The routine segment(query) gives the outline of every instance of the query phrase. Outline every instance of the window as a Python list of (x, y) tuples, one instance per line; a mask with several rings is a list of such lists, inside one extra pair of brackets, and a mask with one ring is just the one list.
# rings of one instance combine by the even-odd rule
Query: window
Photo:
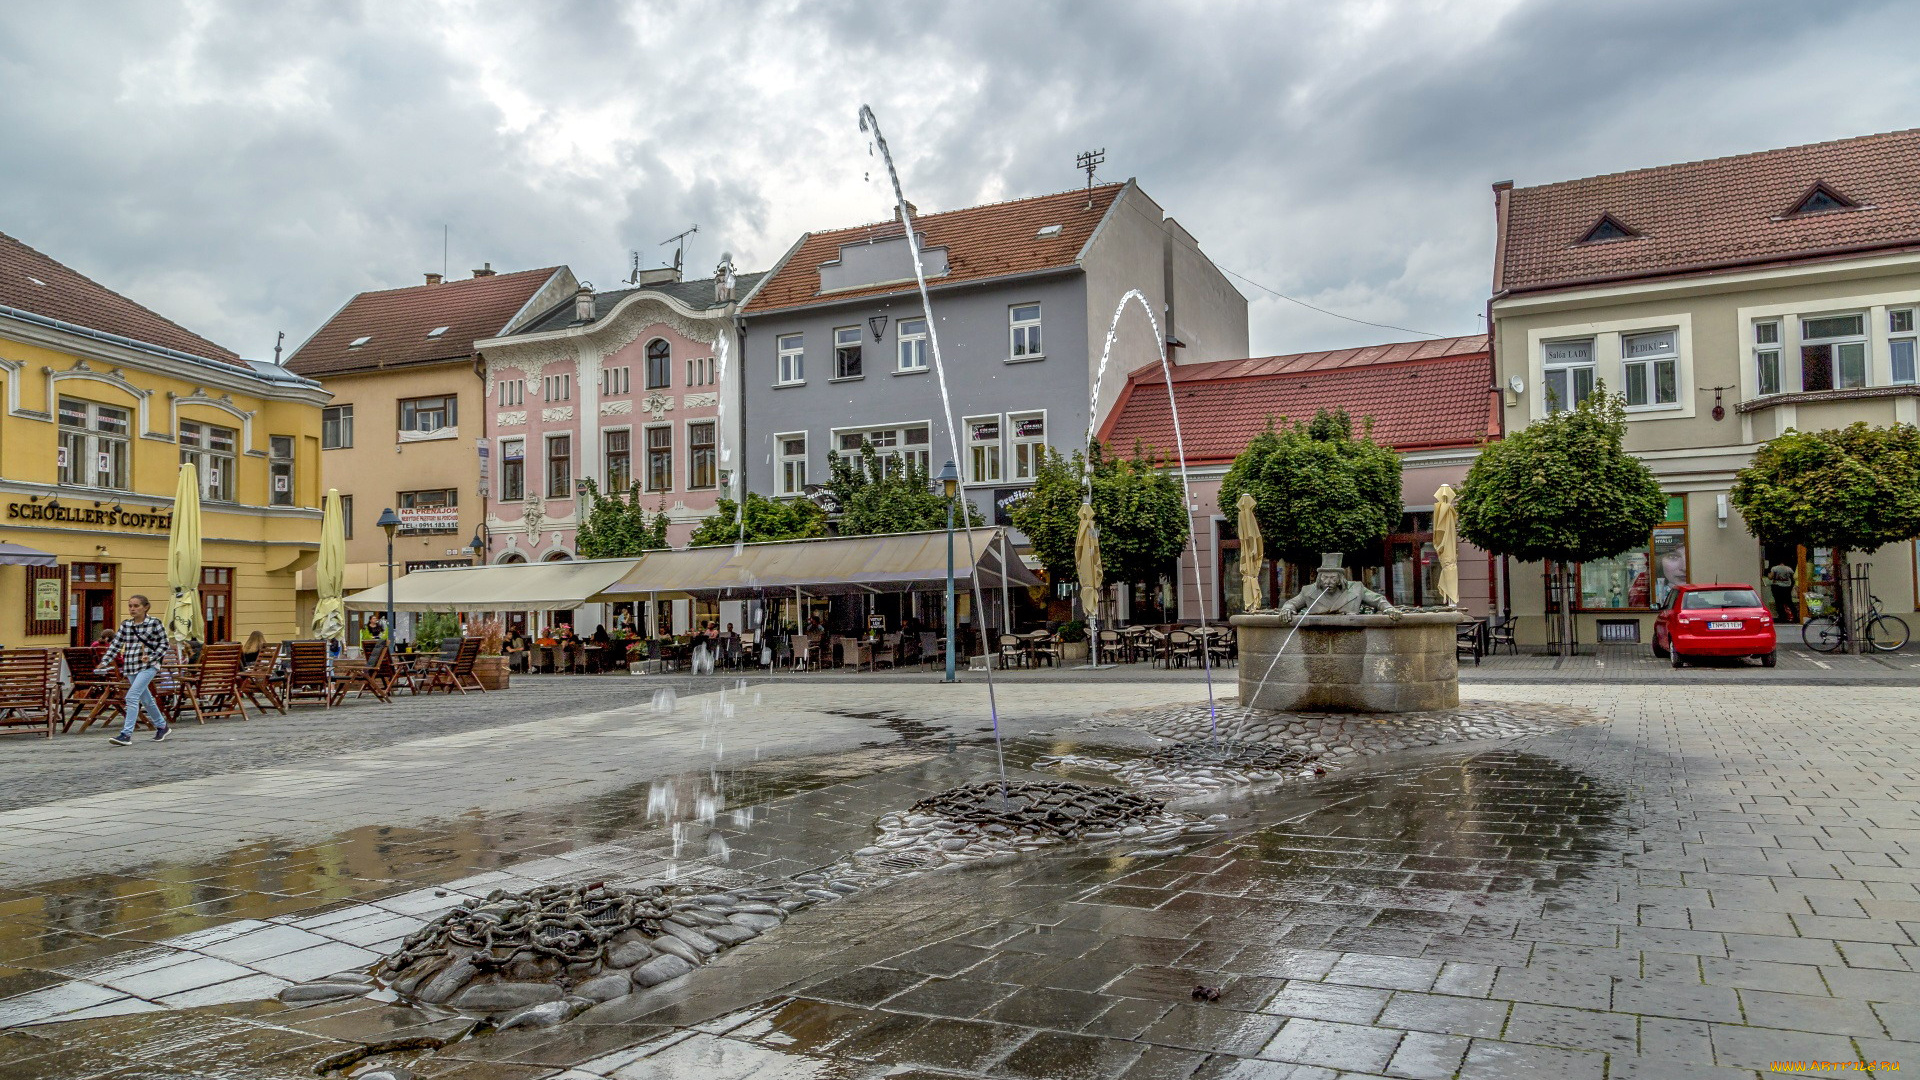
[(654, 339), (646, 345), (646, 385), (650, 390), (670, 387), (671, 371), (671, 346), (663, 339)]
[(516, 406), (524, 403), (524, 379), (502, 380), (498, 383), (499, 404), (504, 407)]
[(546, 436), (547, 468), (547, 497), (552, 498), (568, 498), (572, 496), (571, 452), (571, 436), (563, 434)]
[(546, 402), (570, 401), (572, 380), (571, 373), (543, 376), (543, 397)]
[(202, 498), (211, 501), (233, 502), (236, 437), (236, 430), (184, 420), (179, 429), (180, 463), (195, 465), (200, 476)]
[(1042, 354), (1041, 323), (1041, 306), (1036, 304), (1014, 306), (1010, 308), (1010, 357), (1015, 360), (1040, 358)]
[(397, 509), (402, 520), (400, 532), (407, 535), (442, 534), (457, 534), (459, 530), (458, 513), (458, 491), (454, 489), (428, 489), (397, 493)]
[(353, 406), (348, 404), (324, 407), (322, 415), (322, 449), (332, 449), (349, 448), (353, 447)]
[(1653, 407), (1677, 404), (1677, 333), (1674, 329), (1653, 332), (1622, 335), (1621, 343), (1626, 405), (1630, 407)]
[(775, 439), (778, 453), (776, 465), (776, 493), (780, 495), (799, 495), (804, 493), (807, 482), (807, 437), (805, 432), (777, 435)]
[(348, 345), (348, 349), (358, 349), (368, 344), (371, 340), (371, 336), (360, 336), (350, 341)]
[(1671, 601), (1674, 586), (1686, 583), (1688, 561), (1685, 496), (1668, 496), (1665, 523), (1653, 530), (1646, 545), (1609, 558), (1579, 565), (1579, 605), (1586, 610), (1625, 609), (1650, 609), (1664, 607)]
[(672, 491), (672, 426), (664, 426), (646, 428), (647, 454), (647, 490), (657, 492)]
[(900, 322), (897, 329), (898, 347), (898, 372), (926, 371), (928, 364), (927, 322), (923, 319), (907, 319)]
[(1780, 393), (1780, 338), (1781, 324), (1777, 321), (1762, 321), (1754, 323), (1756, 385), (1761, 396)]
[(443, 396), (405, 399), (400, 402), (400, 430), (405, 431), (428, 433), (457, 426), (457, 397)]
[(350, 540), (354, 537), (353, 495), (341, 495), (340, 500), (342, 520), (344, 531), (344, 538)]
[(58, 481), (63, 485), (127, 490), (129, 486), (128, 462), (129, 452), (130, 412), (126, 409), (82, 400), (62, 397), (58, 403)]
[(625, 491), (632, 485), (630, 429), (607, 430), (603, 435), (605, 468), (604, 473), (606, 491), (611, 492)]
[(717, 425), (713, 421), (688, 424), (689, 463), (689, 487), (695, 489), (713, 488), (717, 486)]
[(917, 468), (924, 473), (930, 472), (930, 429), (925, 423), (880, 429), (841, 430), (836, 432), (838, 448), (843, 458), (859, 459), (863, 442), (873, 445), (876, 452), (876, 463), (881, 470)]
[(450, 328), (451, 326), (443, 325), (428, 331), (426, 336), (430, 338), (438, 338), (444, 335)]
[(687, 385), (692, 386), (712, 385), (717, 379), (715, 357), (703, 357), (689, 358), (686, 363), (687, 371)]
[(603, 396), (615, 396), (630, 393), (630, 369), (624, 366), (602, 369), (601, 392)]
[(1548, 342), (1543, 347), (1545, 406), (1549, 414), (1576, 408), (1594, 392), (1595, 380), (1592, 338), (1574, 341)]
[(1915, 315), (1914, 309), (1893, 309), (1888, 312), (1889, 340), (1890, 375), (1892, 383), (1909, 384), (1916, 382), (1916, 360)]
[(834, 379), (850, 379), (863, 377), (861, 331), (858, 326), (837, 328), (834, 332)]
[(270, 436), (269, 466), (270, 470), (270, 504), (276, 506), (294, 506), (293, 480), (295, 439), (290, 436)]
[(995, 483), (1001, 481), (1001, 440), (1000, 421), (998, 417), (967, 418), (964, 424), (967, 440), (967, 482), (975, 484)]
[(804, 358), (803, 335), (799, 334), (780, 335), (776, 340), (778, 355), (777, 383), (782, 384), (795, 384), (804, 382)]
[(1802, 390), (1809, 391), (1860, 388), (1866, 385), (1866, 344), (1864, 336), (1864, 316), (1858, 313), (1838, 316), (1806, 317), (1801, 319), (1802, 355)]
[(519, 501), (524, 499), (526, 494), (525, 483), (524, 439), (501, 440), (500, 493), (501, 501)]
[(1012, 453), (1012, 479), (1016, 481), (1030, 481), (1036, 479), (1045, 446), (1045, 413), (1030, 413), (1026, 414), (1012, 414), (1008, 415), (1009, 436)]

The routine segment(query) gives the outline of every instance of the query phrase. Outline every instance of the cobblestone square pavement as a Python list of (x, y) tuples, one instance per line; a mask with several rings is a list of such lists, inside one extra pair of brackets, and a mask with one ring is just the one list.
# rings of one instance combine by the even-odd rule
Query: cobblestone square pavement
[[(326, 757), (40, 802), (0, 814), (0, 1027), (0, 1077), (297, 1077), (329, 1054), (414, 1037), (446, 1045), (367, 1058), (420, 1076), (469, 1078), (1052, 1077), (1753, 1077), (1783, 1063), (1920, 1063), (1920, 749), (1914, 683), (1625, 680), (1470, 683), (1465, 694), (1517, 710), (1529, 701), (1588, 708), (1604, 721), (1538, 736), (1400, 749), (1252, 797), (1218, 796), (1180, 808), (1228, 815), (1225, 831), (1162, 853), (1068, 846), (896, 881), (811, 910), (692, 973), (554, 1028), (457, 1038), (467, 1022), (376, 997), (297, 1008), (270, 999), (280, 985), (358, 966), (462, 896), (547, 881), (682, 876), (737, 883), (792, 875), (870, 842), (875, 818), (945, 786), (993, 775), (979, 686), (911, 688), (883, 681), (771, 683), (748, 694), (683, 696), (673, 716), (596, 699), (577, 711), (550, 690), (546, 718), (517, 717)], [(1024, 776), (1037, 755), (1123, 752), (1139, 733), (1082, 724), (1091, 712), (1194, 704), (1193, 682), (1096, 683), (1060, 679), (1003, 685), (1009, 769)], [(664, 822), (704, 772), (727, 798), (713, 821)], [(8, 745), (0, 776), (29, 751)]]

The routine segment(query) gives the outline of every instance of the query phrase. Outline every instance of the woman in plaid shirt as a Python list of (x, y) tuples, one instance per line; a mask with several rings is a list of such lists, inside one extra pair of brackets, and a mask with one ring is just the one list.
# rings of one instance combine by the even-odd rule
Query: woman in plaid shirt
[(95, 674), (106, 674), (118, 661), (129, 680), (122, 730), (108, 742), (112, 745), (129, 746), (143, 704), (155, 727), (154, 742), (164, 741), (169, 735), (167, 720), (151, 691), (151, 684), (160, 671), (168, 643), (164, 623), (149, 615), (150, 604), (146, 596), (136, 594), (127, 599), (129, 619), (121, 623), (113, 639), (95, 670)]

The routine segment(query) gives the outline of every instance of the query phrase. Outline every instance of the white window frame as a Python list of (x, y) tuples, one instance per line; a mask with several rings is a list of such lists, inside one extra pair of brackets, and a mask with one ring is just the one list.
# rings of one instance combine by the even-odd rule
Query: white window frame
[[(1920, 336), (1920, 307), (1888, 308), (1886, 315), (1888, 338), (1888, 369), (1890, 385), (1906, 385), (1915, 383), (1920, 376)], [(1895, 328), (1903, 320), (1905, 328)]]
[[(1600, 382), (1596, 353), (1597, 341), (1593, 336), (1577, 338), (1565, 338), (1542, 342), (1539, 354), (1541, 367), (1540, 396), (1542, 415), (1552, 415), (1560, 411), (1571, 411), (1579, 406), (1579, 372), (1587, 371), (1589, 383), (1587, 394), (1596, 393)], [(1551, 357), (1551, 349), (1567, 346), (1584, 345), (1586, 349), (1586, 360), (1556, 360)], [(1555, 400), (1558, 395), (1550, 395), (1550, 383), (1555, 372), (1565, 372), (1566, 392), (1565, 397)]]
[[(864, 366), (865, 346), (862, 329), (859, 325), (835, 327), (832, 331), (833, 355), (834, 370), (830, 381), (852, 381), (864, 378)], [(852, 374), (845, 373), (842, 364), (842, 352), (850, 349), (858, 352), (858, 370)]]
[[(458, 422), (458, 396), (450, 393), (446, 394), (417, 396), (398, 401), (399, 419), (399, 430), (403, 432), (411, 431), (425, 434), (452, 429), (457, 430)], [(442, 419), (431, 427), (422, 427), (423, 418), (439, 415)], [(441, 403), (437, 408), (421, 408), (418, 402), (437, 401)], [(408, 426), (408, 406), (412, 406), (412, 426)]]
[[(719, 485), (719, 434), (717, 417), (688, 418), (683, 423), (682, 439), (686, 454), (685, 465), (684, 490), (716, 490)], [(704, 445), (711, 458), (711, 482), (703, 484), (696, 483), (695, 465), (696, 448), (692, 438), (693, 430), (700, 425), (709, 425), (713, 431), (711, 441)]]
[[(1620, 389), (1627, 410), (1632, 412), (1671, 411), (1679, 408), (1680, 400), (1678, 327), (1622, 333), (1620, 337), (1622, 375)], [(1628, 352), (1634, 339), (1662, 334), (1671, 335), (1671, 345), (1666, 351), (1630, 357)], [(1673, 396), (1670, 400), (1659, 400), (1659, 368), (1662, 364), (1671, 365)], [(1641, 387), (1646, 393), (1647, 400), (1636, 403), (1633, 399), (1633, 383), (1636, 369), (1640, 369)]]
[(1758, 396), (1768, 396), (1783, 392), (1783, 369), (1784, 327), (1782, 318), (1752, 320), (1751, 329), (1754, 385)]
[(353, 404), (345, 404), (324, 406), (322, 414), (322, 435), (321, 446), (322, 450), (353, 448)]
[(803, 333), (777, 334), (775, 340), (777, 355), (776, 386), (804, 385), (805, 381), (805, 350)]
[[(901, 319), (897, 324), (896, 374), (915, 374), (927, 371), (929, 365), (930, 345), (926, 320), (922, 318)], [(917, 325), (918, 331), (913, 331), (908, 328)], [(909, 362), (916, 359), (918, 364)]]
[[(64, 396), (59, 402), (56, 420), (71, 405), (79, 406), (86, 419), (82, 427), (58, 422), (57, 447), (59, 460), (58, 479), (59, 484), (110, 490), (131, 490), (131, 441), (136, 414), (133, 408)], [(100, 412), (104, 409), (118, 413), (121, 429), (118, 433), (100, 429)], [(108, 469), (98, 468), (101, 455), (107, 456)]]
[[(1029, 483), (1035, 480), (1047, 443), (1047, 410), (1030, 410), (1025, 412), (1006, 414), (1003, 436), (1009, 448), (1009, 466), (1005, 470), (1011, 483)], [(1037, 436), (1019, 436), (1017, 426), (1020, 421), (1039, 419), (1042, 432)]]
[[(844, 457), (858, 456), (858, 446), (850, 450), (843, 445), (846, 436), (855, 435), (874, 445), (878, 462), (884, 467), (891, 467), (886, 464), (896, 459), (919, 464), (930, 478), (933, 474), (931, 466), (933, 438), (933, 425), (929, 419), (888, 424), (851, 426), (831, 429), (831, 446)], [(907, 442), (908, 433), (915, 430), (925, 430), (926, 440), (918, 445)]]
[(630, 368), (625, 366), (602, 368), (601, 392), (602, 396), (620, 396), (630, 393)]
[[(665, 338), (655, 337), (648, 340), (643, 347), (644, 380), (646, 389), (653, 390), (671, 389), (673, 349), (672, 343)], [(655, 360), (662, 361), (658, 366), (659, 381), (655, 381)], [(662, 355), (656, 356), (655, 345), (662, 346)]]
[(511, 380), (500, 380), (497, 385), (500, 407), (509, 407), (524, 404), (524, 379), (513, 379)]
[[(525, 467), (525, 437), (500, 440), (501, 465), (499, 482), (500, 497), (503, 502), (515, 502), (524, 500), (526, 496)], [(510, 492), (508, 484), (508, 472), (510, 465), (518, 470), (518, 492)], [(509, 447), (519, 450), (519, 455), (516, 459), (509, 452)]]
[[(965, 454), (965, 482), (971, 486), (999, 484), (1004, 482), (1005, 468), (1005, 418), (999, 414), (984, 414), (962, 418), (962, 427), (965, 437), (963, 447)], [(990, 441), (975, 439), (974, 424), (990, 422), (996, 424), (995, 437)]]
[[(601, 433), (601, 477), (606, 494), (628, 491), (635, 476), (633, 469), (634, 455), (632, 429), (630, 425), (602, 428)], [(613, 437), (620, 435), (626, 436), (626, 483), (614, 484), (612, 465), (612, 449), (610, 445)]]
[(543, 377), (543, 400), (547, 403), (570, 401), (572, 396), (572, 373), (560, 373)]
[[(637, 449), (640, 459), (643, 492), (651, 493), (669, 493), (675, 490), (674, 480), (676, 460), (676, 442), (673, 422), (642, 425), (641, 430), (641, 444)], [(666, 460), (665, 476), (666, 485), (662, 487), (654, 486), (653, 454), (657, 451), (653, 444), (653, 434), (660, 431), (667, 431), (667, 445), (664, 449)]]
[[(808, 433), (803, 431), (774, 434), (774, 484), (776, 496), (804, 496), (807, 481), (808, 465)], [(797, 454), (789, 453), (786, 445), (789, 440), (798, 440), (800, 448)]]
[(290, 507), (295, 505), (295, 473), (296, 439), (289, 435), (269, 435), (269, 484), (268, 501), (270, 505)]
[[(1043, 306), (1039, 301), (1009, 305), (1009, 362), (1022, 362), (1044, 359)], [(1032, 317), (1021, 317), (1020, 313), (1032, 308)]]
[[(194, 464), (201, 483), (201, 496), (206, 501), (235, 502), (239, 430), (201, 421), (182, 420), (178, 434), (181, 464)], [(228, 444), (225, 449), (218, 448), (214, 442), (216, 432), (225, 434)]]
[[(1826, 346), (1829, 350), (1831, 390), (1865, 389), (1873, 385), (1870, 334), (1873, 327), (1872, 311), (1855, 309), (1815, 313), (1804, 313), (1797, 316), (1796, 327), (1799, 333), (1799, 346), (1795, 354), (1801, 358), (1800, 368), (1804, 384), (1805, 359), (1804, 352), (1809, 347)], [(1811, 321), (1838, 318), (1858, 318), (1861, 332), (1854, 334), (1816, 338), (1807, 336), (1806, 324)], [(1859, 382), (1850, 386), (1844, 383), (1839, 349), (1844, 346), (1858, 345), (1860, 350)]]
[[(573, 487), (577, 473), (576, 468), (577, 458), (574, 453), (575, 445), (572, 432), (556, 432), (543, 435), (542, 478), (549, 499), (570, 499), (574, 497)], [(557, 440), (567, 440), (569, 452), (567, 456), (568, 474), (561, 483), (561, 490), (556, 491), (552, 466), (554, 459), (552, 448)]]

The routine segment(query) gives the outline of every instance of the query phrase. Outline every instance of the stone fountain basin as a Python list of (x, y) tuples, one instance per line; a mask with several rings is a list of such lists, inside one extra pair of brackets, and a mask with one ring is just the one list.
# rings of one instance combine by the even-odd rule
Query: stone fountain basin
[(1244, 614), (1231, 617), (1239, 643), (1238, 683), (1241, 703), (1254, 708), (1293, 712), (1365, 712), (1388, 713), (1451, 709), (1460, 705), (1455, 631), (1470, 616), (1449, 612), (1408, 612), (1397, 616), (1375, 614), (1310, 616), (1297, 619), (1274, 614)]

